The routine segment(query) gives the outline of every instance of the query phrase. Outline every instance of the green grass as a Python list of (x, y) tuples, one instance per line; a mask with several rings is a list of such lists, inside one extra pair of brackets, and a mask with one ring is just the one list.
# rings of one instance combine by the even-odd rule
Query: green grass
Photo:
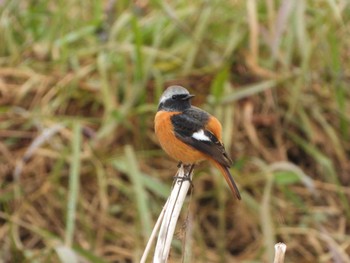
[[(275, 240), (287, 243), (287, 262), (316, 262), (349, 261), (348, 231), (350, 219), (349, 188), (350, 131), (349, 52), (350, 5), (345, 1), (328, 0), (316, 1), (183, 1), (56, 1), (5, 1), (0, 3), (0, 258), (9, 262), (63, 262), (81, 256), (91, 262), (138, 262), (150, 231), (169, 193), (176, 165), (159, 147), (153, 131), (153, 120), (159, 97), (166, 86), (173, 84), (183, 85), (196, 95), (194, 104), (208, 110), (222, 121), (225, 146), (235, 161), (232, 171), (242, 193), (243, 201), (235, 203), (219, 172), (204, 163), (195, 170), (193, 197), (190, 202), (192, 237), (186, 237), (191, 246), (186, 257), (189, 262), (252, 262), (271, 261)], [(185, 238), (186, 228), (180, 227), (171, 257), (177, 262), (184, 253), (181, 243)], [(182, 223), (185, 227), (188, 213), (184, 210)]]

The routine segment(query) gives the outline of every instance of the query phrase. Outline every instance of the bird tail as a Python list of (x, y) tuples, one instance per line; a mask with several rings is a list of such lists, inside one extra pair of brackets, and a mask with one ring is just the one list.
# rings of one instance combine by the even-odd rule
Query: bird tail
[(214, 160), (212, 160), (213, 164), (218, 168), (224, 177), (232, 192), (237, 198), (237, 199), (241, 200), (241, 196), (237, 186), (228, 168), (229, 167), (224, 166), (216, 161)]

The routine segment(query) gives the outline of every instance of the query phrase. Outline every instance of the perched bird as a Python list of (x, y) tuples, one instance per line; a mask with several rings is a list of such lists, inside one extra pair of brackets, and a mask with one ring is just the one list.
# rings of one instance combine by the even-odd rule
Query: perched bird
[(168, 155), (174, 159), (181, 162), (186, 165), (193, 165), (202, 160), (208, 160), (216, 166), (221, 172), (234, 195), (240, 200), (241, 198), (239, 191), (229, 170), (232, 162), (227, 153), (221, 140), (222, 138), (221, 133), (222, 127), (220, 123), (216, 118), (205, 111), (191, 105), (191, 98), (195, 97), (187, 91), (188, 90), (180, 86), (170, 86), (165, 90), (160, 99), (157, 113), (155, 117), (155, 132), (161, 146)]

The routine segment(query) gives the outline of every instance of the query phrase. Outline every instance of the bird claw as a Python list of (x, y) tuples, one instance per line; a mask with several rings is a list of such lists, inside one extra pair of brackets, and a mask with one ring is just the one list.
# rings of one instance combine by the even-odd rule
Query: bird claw
[(187, 165), (185, 165), (184, 166), (181, 161), (178, 165), (179, 168), (183, 165), (183, 167), (185, 172), (184, 176), (174, 176), (174, 178), (176, 181), (176, 182), (180, 184), (184, 182), (185, 181), (189, 181), (191, 185), (192, 190), (194, 187), (193, 183), (191, 179), (191, 174), (193, 171), (195, 164)]
[(174, 176), (174, 179), (179, 181), (177, 182), (180, 183), (181, 183), (185, 181), (189, 181), (192, 182), (191, 178), (189, 176), (185, 175), (186, 176)]

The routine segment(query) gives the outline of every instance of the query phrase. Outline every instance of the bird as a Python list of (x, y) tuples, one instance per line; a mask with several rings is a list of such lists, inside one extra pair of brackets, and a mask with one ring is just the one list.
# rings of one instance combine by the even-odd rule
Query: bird
[(187, 89), (181, 86), (174, 85), (167, 88), (160, 97), (158, 108), (154, 121), (155, 134), (162, 148), (169, 156), (185, 165), (194, 165), (202, 161), (207, 160), (217, 167), (224, 177), (231, 191), (238, 200), (242, 199), (238, 188), (231, 174), (229, 169), (233, 162), (228, 155), (222, 142), (222, 126), (216, 117), (201, 109), (191, 105), (191, 100), (195, 95), (189, 93)]

